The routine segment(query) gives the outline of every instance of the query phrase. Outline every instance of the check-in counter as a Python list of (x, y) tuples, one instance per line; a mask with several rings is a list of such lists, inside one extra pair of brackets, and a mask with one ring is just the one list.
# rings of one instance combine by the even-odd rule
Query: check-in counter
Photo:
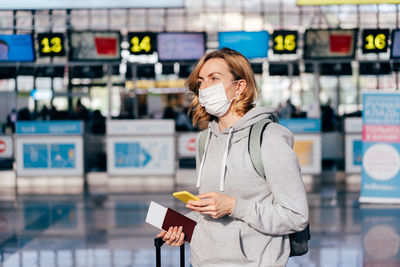
[(348, 174), (361, 174), (362, 158), (362, 117), (350, 117), (345, 119), (345, 172)]
[(83, 123), (80, 121), (21, 121), (16, 123), (16, 145), (15, 149), (16, 153), (17, 177), (37, 176), (35, 177), (52, 176), (78, 176), (83, 177), (84, 173), (83, 164)]
[(322, 159), (321, 146), (321, 120), (309, 118), (305, 119), (301, 118), (296, 119), (280, 119), (279, 123), (286, 127), (294, 133), (294, 146), (293, 148), (298, 157), (301, 167), (303, 174), (321, 174), (321, 163)]
[(109, 120), (107, 123), (107, 171), (109, 176), (122, 176), (155, 175), (174, 176), (176, 167), (175, 138), (175, 127), (174, 120)]

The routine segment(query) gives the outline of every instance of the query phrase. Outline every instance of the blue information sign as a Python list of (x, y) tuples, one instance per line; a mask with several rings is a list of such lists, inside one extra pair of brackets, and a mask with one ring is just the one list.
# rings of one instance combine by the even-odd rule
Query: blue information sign
[(33, 135), (75, 135), (82, 134), (83, 132), (82, 121), (18, 121), (16, 125), (16, 134)]
[(48, 168), (48, 148), (46, 144), (24, 144), (23, 147), (23, 162), (24, 168), (28, 169), (31, 168), (35, 169), (40, 168)]
[(354, 140), (353, 143), (353, 165), (357, 166), (361, 166), (362, 162), (362, 141), (360, 140)]
[(280, 118), (279, 123), (284, 126), (290, 130), (294, 133), (319, 133), (321, 130), (321, 120), (319, 119), (310, 119), (312, 118), (305, 119), (301, 118), (295, 119), (281, 119)]
[(219, 48), (223, 48), (225, 47), (233, 49), (243, 54), (246, 58), (250, 59), (255, 58), (268, 58), (269, 40), (269, 33), (266, 31), (253, 32), (237, 31), (231, 32), (219, 32), (218, 34)]
[(115, 167), (143, 167), (147, 165), (151, 159), (151, 155), (142, 147), (141, 147), (139, 141), (134, 143), (115, 143)]
[(76, 157), (76, 153), (75, 144), (51, 144), (51, 168), (75, 168), (76, 166)]

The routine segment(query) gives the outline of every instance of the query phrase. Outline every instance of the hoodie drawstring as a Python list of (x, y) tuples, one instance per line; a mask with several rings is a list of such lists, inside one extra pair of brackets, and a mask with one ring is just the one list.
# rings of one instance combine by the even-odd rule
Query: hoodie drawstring
[(233, 128), (231, 126), (226, 143), (226, 145), (222, 162), (221, 168), (220, 181), (220, 185), (219, 187), (221, 192), (225, 191), (224, 190), (224, 183), (226, 171), (226, 165), (228, 153), (230, 142), (230, 138), (231, 140)]
[[(196, 187), (199, 188), (200, 186), (201, 176), (205, 159), (207, 153), (209, 142), (211, 135), (211, 129), (209, 125), (208, 130), (208, 132), (204, 149), (201, 162), (200, 165), (197, 180)], [(199, 135), (197, 142), (198, 144), (199, 142)]]

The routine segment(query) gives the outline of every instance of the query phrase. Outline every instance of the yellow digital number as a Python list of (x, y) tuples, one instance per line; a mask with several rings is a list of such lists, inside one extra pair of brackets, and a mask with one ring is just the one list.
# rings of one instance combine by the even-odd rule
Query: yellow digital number
[(149, 36), (145, 36), (140, 42), (139, 37), (136, 36), (131, 39), (131, 52), (136, 53), (143, 51), (149, 52), (151, 49), (151, 40)]
[(378, 34), (375, 38), (375, 39), (374, 43), (377, 49), (381, 50), (385, 48), (386, 46), (386, 36), (383, 34)]
[(273, 40), (277, 43), (276, 44), (274, 48), (278, 51), (282, 51), (286, 50), (289, 51), (293, 51), (296, 47), (296, 40), (295, 35), (291, 34), (289, 34), (284, 37), (281, 35), (276, 36)]
[(371, 34), (367, 36), (366, 37), (367, 44), (365, 46), (366, 49), (369, 50), (379, 49), (380, 50), (384, 49), (386, 46), (386, 36), (383, 34), (379, 34), (375, 36)]
[[(62, 51), (62, 48), (61, 39), (58, 37), (51, 38), (50, 42), (48, 37), (42, 39), (41, 43), (43, 47), (42, 50), (43, 53), (52, 53), (50, 52), (58, 53)], [(51, 43), (51, 47), (50, 45)]]
[(296, 40), (295, 35), (291, 34), (290, 34), (285, 37), (284, 45), (285, 49), (289, 51), (293, 51), (296, 47)]
[(283, 51), (284, 49), (284, 39), (282, 35), (278, 35), (278, 36), (274, 38), (275, 43), (276, 41), (275, 50), (279, 51)]
[(51, 49), (49, 44), (49, 40), (46, 36), (46, 38), (43, 38), (41, 42), (42, 46), (43, 44), (42, 52), (45, 53), (51, 53)]
[(62, 46), (61, 39), (59, 37), (55, 37), (51, 39), (51, 44), (52, 44), (51, 48), (52, 52), (56, 53), (60, 53), (62, 50)]

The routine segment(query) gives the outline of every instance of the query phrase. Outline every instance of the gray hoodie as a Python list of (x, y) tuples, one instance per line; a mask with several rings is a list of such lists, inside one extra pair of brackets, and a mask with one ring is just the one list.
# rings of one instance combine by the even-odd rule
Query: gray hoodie
[(265, 169), (266, 179), (257, 174), (252, 164), (248, 151), (248, 140), (250, 127), (259, 120), (269, 117), (269, 108), (253, 108), (231, 127), (220, 132), (217, 121), (212, 121), (209, 125), (210, 129), (202, 162), (198, 162), (200, 158), (197, 154), (197, 165), (199, 194), (212, 191), (221, 192), (236, 198), (236, 204), (232, 214), (216, 219), (208, 215), (197, 215), (197, 224), (191, 240), (191, 262), (194, 267), (224, 266), (284, 266), (287, 262), (290, 252), (290, 247), (288, 234), (297, 231), (304, 229), (308, 222), (308, 208), (306, 194), (302, 180), (298, 160), (292, 148), (293, 144), (293, 135), (287, 128), (275, 123), (270, 123), (264, 132), (262, 146), (262, 161)]

